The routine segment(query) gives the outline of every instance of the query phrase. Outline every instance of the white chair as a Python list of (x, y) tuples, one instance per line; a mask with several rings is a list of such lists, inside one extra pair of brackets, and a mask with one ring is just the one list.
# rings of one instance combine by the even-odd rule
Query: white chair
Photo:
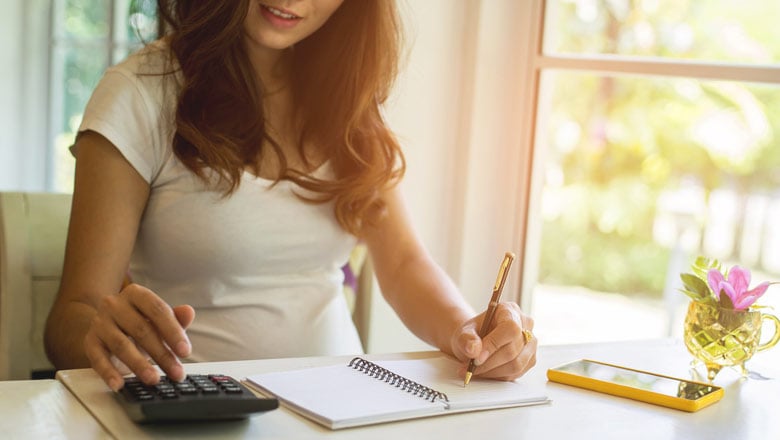
[(43, 332), (48, 313), (56, 296), (60, 281), (71, 205), (71, 194), (0, 192), (0, 380), (30, 379), (39, 373), (50, 371), (54, 368), (45, 355), (43, 340)]

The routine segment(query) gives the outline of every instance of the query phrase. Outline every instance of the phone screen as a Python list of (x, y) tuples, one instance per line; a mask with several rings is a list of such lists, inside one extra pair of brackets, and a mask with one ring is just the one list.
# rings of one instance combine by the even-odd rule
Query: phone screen
[(656, 375), (587, 360), (578, 360), (554, 369), (602, 381), (650, 391), (660, 394), (691, 400), (695, 400), (707, 395), (719, 389), (715, 386)]

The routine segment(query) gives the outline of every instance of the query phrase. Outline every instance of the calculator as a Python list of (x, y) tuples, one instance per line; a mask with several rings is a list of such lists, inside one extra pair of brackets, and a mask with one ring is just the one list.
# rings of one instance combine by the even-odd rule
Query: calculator
[(114, 394), (130, 418), (137, 423), (183, 422), (244, 419), (256, 413), (272, 410), (278, 408), (278, 400), (274, 398), (260, 398), (253, 394), (250, 390), (230, 376), (219, 374), (197, 375), (187, 375), (181, 382), (175, 382), (162, 375), (157, 385), (147, 385), (135, 377), (125, 378), (124, 388)]

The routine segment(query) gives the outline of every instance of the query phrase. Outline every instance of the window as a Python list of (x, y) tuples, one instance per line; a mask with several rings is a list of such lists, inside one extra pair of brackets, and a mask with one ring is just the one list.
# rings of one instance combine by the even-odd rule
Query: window
[(537, 19), (542, 23), (537, 54), (533, 56), (538, 96), (534, 146), (534, 172), (527, 231), (524, 297), (530, 296), (540, 338), (548, 344), (680, 335), (686, 297), (677, 291), (680, 272), (685, 272), (695, 255), (702, 254), (753, 269), (755, 281), (780, 279), (780, 228), (775, 220), (780, 213), (780, 41), (771, 18), (780, 14), (780, 3), (766, 0), (551, 0), (537, 3)]
[(48, 187), (56, 191), (72, 192), (74, 162), (67, 148), (73, 143), (83, 110), (94, 88), (107, 67), (120, 61), (146, 41), (154, 40), (157, 34), (156, 6), (154, 0), (54, 0), (52, 6), (52, 24), (50, 66), (50, 112), (49, 116), (50, 168)]

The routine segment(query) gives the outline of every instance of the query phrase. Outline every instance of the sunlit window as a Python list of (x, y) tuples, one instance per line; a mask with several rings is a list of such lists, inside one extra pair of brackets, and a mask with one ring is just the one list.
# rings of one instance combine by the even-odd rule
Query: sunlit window
[[(536, 190), (537, 211), (531, 213), (541, 235), (536, 247), (527, 251), (539, 260), (532, 296), (541, 338), (549, 343), (677, 336), (681, 331), (681, 315), (687, 297), (678, 292), (679, 276), (699, 253), (752, 269), (756, 281), (780, 278), (780, 138), (780, 37), (772, 17), (780, 15), (780, 3), (774, 1), (714, 0), (559, 0), (546, 2), (543, 61), (536, 146), (537, 169), (544, 173)], [(777, 79), (763, 82), (752, 81), (763, 76)]]

